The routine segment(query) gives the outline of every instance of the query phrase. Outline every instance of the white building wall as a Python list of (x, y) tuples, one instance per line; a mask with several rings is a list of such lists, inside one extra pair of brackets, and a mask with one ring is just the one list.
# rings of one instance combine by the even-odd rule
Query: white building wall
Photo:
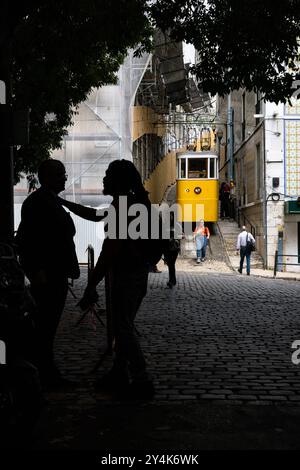
[[(282, 227), (284, 223), (284, 134), (283, 105), (279, 105), (267, 102), (265, 106), (264, 135), (265, 143), (265, 195), (266, 213), (267, 253), (267, 260), (269, 269), (274, 267), (275, 254), (278, 244), (278, 232)], [(279, 193), (280, 200), (276, 202), (270, 195), (273, 193)], [(279, 178), (279, 187), (273, 187), (273, 178)]]
[[(274, 266), (274, 254), (278, 247), (278, 231), (283, 229), (283, 254), (290, 255), (298, 255), (298, 227), (297, 222), (300, 221), (300, 215), (284, 215), (284, 201), (289, 201), (295, 199), (300, 195), (299, 191), (300, 183), (299, 179), (300, 171), (300, 123), (299, 106), (291, 108), (284, 104), (266, 103), (265, 112), (265, 133), (266, 155), (266, 200), (270, 193), (279, 193), (280, 197), (280, 202), (275, 202), (270, 199), (267, 203), (267, 226), (268, 248), (268, 267)], [(300, 266), (285, 266), (284, 270), (291, 272), (300, 272)], [(273, 177), (280, 177), (280, 184), (278, 188), (274, 188), (272, 184)], [(284, 262), (291, 263), (296, 263), (298, 259), (290, 256), (283, 259)], [(287, 139), (287, 136), (290, 131), (291, 123), (297, 131)]]
[(284, 222), (284, 218), (283, 214), (284, 210), (284, 204), (283, 200), (278, 202), (267, 202), (267, 233), (268, 245), (267, 243), (268, 251), (268, 268), (272, 269), (274, 267), (275, 253), (277, 249), (278, 245), (278, 231), (281, 230)]
[[(90, 244), (94, 249), (95, 263), (101, 251), (104, 238), (104, 223), (100, 222), (93, 222), (87, 221), (71, 213), (70, 213), (75, 225), (76, 230), (76, 234), (74, 238), (74, 242), (76, 247), (76, 251), (79, 263), (87, 264), (88, 260), (87, 248)], [(15, 204), (15, 230), (17, 230), (21, 219), (21, 208), (22, 204)]]
[[(300, 221), (300, 215), (286, 215), (285, 220), (284, 243), (284, 254), (289, 255), (298, 255), (298, 224)], [(300, 272), (300, 265), (298, 266), (286, 266), (286, 271), (295, 272)], [(284, 260), (284, 262), (291, 263), (297, 263), (299, 259), (291, 256), (287, 256)]]
[[(285, 176), (285, 198), (287, 201), (296, 200), (300, 195), (300, 99), (291, 98), (292, 106), (286, 104), (284, 108), (284, 130)], [(298, 255), (298, 223), (300, 220), (300, 214), (291, 214), (285, 216), (284, 233), (284, 254), (291, 255)], [(300, 272), (300, 266), (287, 266), (285, 270), (293, 272)], [(299, 258), (291, 258), (287, 257), (286, 262), (297, 263)]]

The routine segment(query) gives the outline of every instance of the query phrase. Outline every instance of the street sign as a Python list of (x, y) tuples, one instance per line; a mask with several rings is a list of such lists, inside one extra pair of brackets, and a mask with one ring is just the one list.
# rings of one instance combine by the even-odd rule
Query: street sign
[(297, 199), (292, 201), (286, 201), (285, 204), (285, 214), (300, 214), (300, 205)]

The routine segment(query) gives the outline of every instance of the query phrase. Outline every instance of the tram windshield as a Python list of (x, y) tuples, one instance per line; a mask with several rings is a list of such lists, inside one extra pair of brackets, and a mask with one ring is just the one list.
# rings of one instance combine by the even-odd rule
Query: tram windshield
[(178, 178), (183, 179), (217, 179), (217, 158), (207, 157), (209, 158), (182, 158), (178, 159)]
[(185, 178), (186, 176), (186, 159), (180, 159), (180, 174), (179, 172), (180, 178)]
[(210, 173), (209, 177), (212, 178), (216, 178), (216, 159), (210, 158)]
[(208, 176), (208, 159), (206, 158), (189, 158), (188, 161), (188, 178), (207, 178)]

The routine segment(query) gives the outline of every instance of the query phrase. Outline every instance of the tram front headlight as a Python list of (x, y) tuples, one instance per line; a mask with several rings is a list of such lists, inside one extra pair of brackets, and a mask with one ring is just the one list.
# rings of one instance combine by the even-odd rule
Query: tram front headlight
[(194, 190), (195, 194), (197, 194), (197, 195), (201, 193), (201, 191), (202, 191), (200, 187), (195, 187)]

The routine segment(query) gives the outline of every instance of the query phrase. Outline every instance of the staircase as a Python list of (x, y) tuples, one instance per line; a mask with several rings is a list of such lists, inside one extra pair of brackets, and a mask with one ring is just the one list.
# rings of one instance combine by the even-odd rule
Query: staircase
[(167, 203), (170, 206), (176, 203), (176, 183), (174, 183), (167, 188), (164, 194), (163, 198), (161, 202)]
[[(237, 270), (239, 268), (240, 256), (236, 254), (236, 248), (237, 238), (241, 230), (237, 223), (231, 219), (225, 219), (223, 220), (219, 220), (216, 225), (218, 229), (215, 235), (211, 232), (212, 238), (211, 236), (210, 250), (208, 250), (207, 254), (217, 259), (219, 258), (225, 260), (227, 258), (233, 269)], [(186, 236), (186, 238), (181, 241), (181, 256), (184, 258), (195, 258), (195, 243), (192, 236)], [(170, 206), (176, 202), (176, 183), (168, 187), (164, 195), (162, 202), (166, 202)], [(260, 254), (255, 251), (251, 255), (251, 268), (262, 269), (264, 268), (263, 259)]]
[[(230, 263), (234, 269), (239, 269), (240, 256), (236, 254), (236, 250), (237, 238), (241, 230), (236, 222), (231, 219), (226, 219), (224, 220), (219, 220), (217, 226), (218, 224), (219, 231), (224, 243), (224, 247), (227, 253)], [(258, 269), (263, 269), (264, 265), (263, 260), (260, 254), (255, 251), (251, 255), (251, 267)]]

